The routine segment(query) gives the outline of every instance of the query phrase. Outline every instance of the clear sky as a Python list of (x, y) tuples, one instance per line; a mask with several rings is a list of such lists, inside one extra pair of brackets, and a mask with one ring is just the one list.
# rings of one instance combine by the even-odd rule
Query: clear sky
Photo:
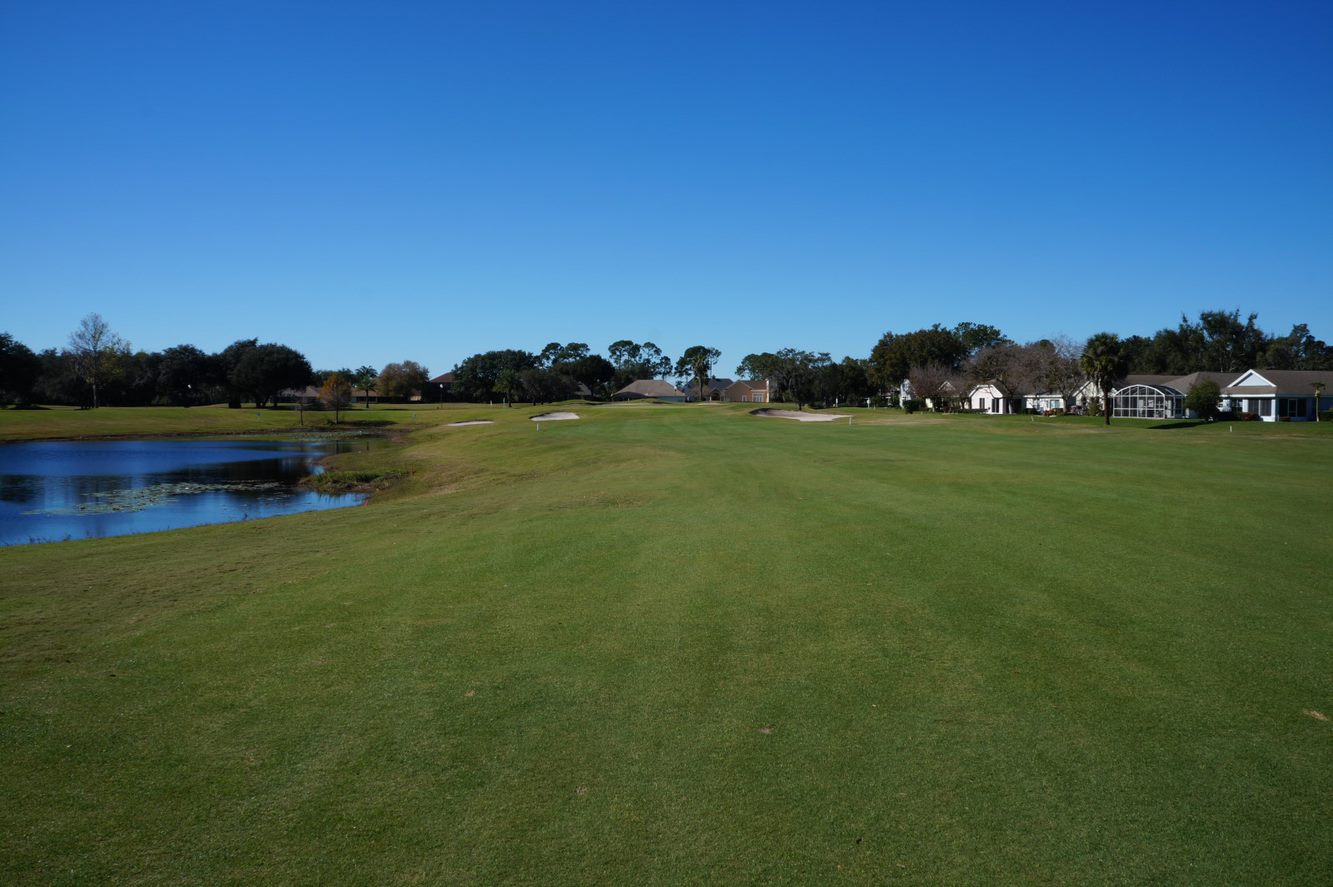
[(965, 320), (993, 323), (1018, 340), (1110, 330), (1147, 334), (1206, 308), (1253, 310), (1270, 333), (1306, 321), (1321, 339), (1333, 337), (1333, 2), (1125, 2), (1088, 3), (587, 2), (81, 2), (0, 0), (0, 326), (34, 348), (62, 345), (83, 314), (96, 310), (137, 347), (153, 350), (186, 341), (214, 351), (243, 336), (295, 345), (321, 367), (416, 359), (438, 373), (474, 351), (569, 341), (653, 340), (674, 356), (692, 343), (720, 347), (726, 374), (745, 353), (789, 346), (865, 357), (881, 333)]

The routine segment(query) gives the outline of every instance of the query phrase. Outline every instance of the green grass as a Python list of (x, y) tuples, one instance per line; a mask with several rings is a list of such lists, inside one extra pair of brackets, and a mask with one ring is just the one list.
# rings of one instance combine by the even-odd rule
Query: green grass
[[(368, 507), (161, 534), (0, 550), (0, 876), (5, 883), (755, 883), (1012, 882), (1329, 883), (1333, 878), (1333, 720), (1333, 656), (1331, 434), (1314, 425), (1220, 425), (1155, 431), (1135, 423), (926, 416), (854, 409), (852, 426), (754, 418), (730, 406), (578, 406), (583, 420), (537, 426), (526, 418), (547, 408), (421, 410), (407, 445), (353, 456), (339, 470), (407, 473)], [(186, 419), (107, 410), (98, 427), (184, 432)], [(35, 435), (64, 436), (88, 414), (50, 414)], [(450, 418), (495, 418), (492, 426), (445, 428)], [(23, 436), (13, 413), (2, 413), (0, 436)]]
[[(302, 414), (290, 408), (258, 410), (252, 407), (234, 410), (215, 404), (207, 407), (185, 408), (166, 407), (79, 409), (56, 407), (34, 410), (0, 409), (0, 441), (19, 440), (148, 436), (188, 434), (261, 434), (329, 428), (335, 415), (330, 411), (306, 411)], [(416, 423), (427, 424), (448, 413), (431, 406), (394, 405), (342, 411), (341, 419), (344, 424), (367, 427), (400, 424), (409, 427)]]

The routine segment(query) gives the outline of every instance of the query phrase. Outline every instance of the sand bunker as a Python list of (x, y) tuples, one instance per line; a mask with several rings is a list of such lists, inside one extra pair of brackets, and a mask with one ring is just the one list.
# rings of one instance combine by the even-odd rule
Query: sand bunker
[(490, 425), (494, 424), (494, 420), (465, 420), (448, 423), (448, 427), (460, 427), (486, 425)]
[(818, 414), (786, 410), (760, 409), (752, 411), (752, 414), (757, 416), (782, 418), (805, 422), (830, 422), (835, 420), (849, 418), (847, 415), (822, 413)]
[(555, 421), (576, 420), (580, 418), (577, 413), (569, 412), (549, 412), (530, 417), (532, 421), (542, 422), (543, 421)]

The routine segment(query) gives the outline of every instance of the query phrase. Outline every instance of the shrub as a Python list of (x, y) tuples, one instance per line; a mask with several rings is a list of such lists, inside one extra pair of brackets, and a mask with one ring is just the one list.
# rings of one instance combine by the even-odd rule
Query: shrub
[(1183, 404), (1186, 409), (1194, 412), (1199, 418), (1210, 421), (1216, 419), (1220, 412), (1219, 408), (1220, 392), (1218, 384), (1210, 380), (1204, 380), (1190, 387)]
[(405, 476), (406, 472), (394, 469), (362, 469), (360, 470), (329, 470), (306, 478), (304, 482), (315, 490), (326, 493), (383, 489), (393, 481)]

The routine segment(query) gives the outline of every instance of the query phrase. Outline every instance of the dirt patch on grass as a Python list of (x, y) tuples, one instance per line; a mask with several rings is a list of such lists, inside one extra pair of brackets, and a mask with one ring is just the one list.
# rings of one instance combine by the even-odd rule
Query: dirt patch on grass
[(1321, 721), (1328, 721), (1330, 717), (1319, 711), (1311, 709), (1303, 712), (1308, 716)]
[(830, 422), (841, 419), (851, 418), (844, 414), (833, 414), (811, 413), (800, 411), (769, 409), (765, 408), (751, 411), (751, 415), (787, 419), (803, 422)]

